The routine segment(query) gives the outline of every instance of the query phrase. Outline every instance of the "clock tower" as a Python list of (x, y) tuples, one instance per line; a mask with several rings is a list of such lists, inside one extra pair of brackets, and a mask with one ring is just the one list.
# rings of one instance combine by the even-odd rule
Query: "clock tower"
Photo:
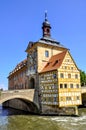
[[(36, 93), (34, 94), (39, 95), (35, 97), (36, 102), (38, 105), (40, 101), (39, 100), (40, 100), (39, 96), (40, 98), (39, 85), (40, 87), (39, 83), (40, 79), (39, 80), (40, 74), (43, 69), (47, 64), (49, 60), (52, 56), (57, 54), (63, 51), (64, 50), (68, 49), (66, 48), (57, 41), (56, 40), (51, 38), (51, 26), (47, 18), (47, 12), (45, 12), (45, 19), (43, 23), (42, 24), (42, 28), (43, 34), (42, 39), (41, 37), (38, 41), (34, 42), (29, 42), (29, 43), (26, 49), (27, 55), (27, 70), (28, 84), (28, 88), (31, 89), (35, 89)], [(37, 102), (38, 101), (38, 104)]]
[(50, 37), (51, 36), (51, 32), (50, 31), (51, 27), (49, 22), (47, 18), (47, 12), (45, 12), (45, 20), (42, 25), (43, 35), (43, 37)]

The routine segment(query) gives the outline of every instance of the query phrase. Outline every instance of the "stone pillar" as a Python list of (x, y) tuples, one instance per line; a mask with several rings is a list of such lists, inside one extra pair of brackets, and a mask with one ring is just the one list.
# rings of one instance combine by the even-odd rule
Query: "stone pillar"
[(79, 107), (75, 106), (75, 115), (78, 116), (78, 108)]

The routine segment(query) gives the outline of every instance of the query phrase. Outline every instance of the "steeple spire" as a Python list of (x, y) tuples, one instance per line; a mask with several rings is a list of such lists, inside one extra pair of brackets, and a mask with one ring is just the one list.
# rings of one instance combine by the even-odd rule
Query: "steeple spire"
[(45, 12), (45, 21), (47, 21), (47, 9)]
[(50, 37), (51, 35), (50, 31), (51, 27), (49, 21), (48, 23), (47, 15), (47, 11), (45, 11), (45, 20), (42, 25), (44, 25), (42, 27), (43, 33), (43, 37)]

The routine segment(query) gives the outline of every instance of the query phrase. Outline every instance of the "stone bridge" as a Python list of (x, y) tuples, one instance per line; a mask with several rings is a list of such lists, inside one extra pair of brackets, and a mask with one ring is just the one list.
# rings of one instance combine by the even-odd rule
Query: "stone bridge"
[[(38, 110), (39, 108), (39, 107), (37, 99), (37, 94), (35, 94), (35, 89), (25, 89), (23, 90), (11, 90), (1, 91), (0, 94), (0, 104), (2, 104), (6, 102), (8, 102), (10, 105), (10, 101), (13, 100), (17, 99), (15, 100), (20, 99), (21, 100), (25, 103), (26, 103), (27, 106), (31, 106), (31, 110), (33, 105), (34, 108), (36, 106)], [(81, 89), (82, 97), (82, 103), (85, 104), (86, 104), (86, 87), (82, 87)], [(14, 102), (13, 103), (14, 105)], [(17, 105), (18, 107), (18, 104)], [(19, 107), (20, 109), (20, 106)]]
[(32, 112), (34, 111), (38, 111), (39, 107), (37, 103), (37, 101), (36, 96), (37, 98), (35, 91), (35, 89), (24, 89), (22, 90), (12, 90), (0, 91), (0, 104), (3, 104), (3, 106), (8, 107), (12, 107), (17, 109), (17, 108), (22, 110), (26, 110), (26, 109)]
[(82, 105), (86, 107), (86, 85), (85, 87), (81, 87), (82, 99)]
[(84, 93), (86, 93), (86, 87), (81, 87), (81, 91), (82, 95)]
[(6, 101), (17, 98), (27, 100), (31, 102), (34, 102), (34, 91), (36, 90), (32, 89), (28, 89), (24, 90), (11, 90), (1, 91), (0, 94), (0, 104), (4, 103)]
[[(1, 104), (6, 101), (17, 98), (26, 100), (32, 102), (34, 102), (35, 89), (25, 89), (21, 90), (11, 90), (1, 91), (0, 94), (0, 104)], [(86, 93), (86, 87), (81, 87), (81, 93), (84, 94)]]

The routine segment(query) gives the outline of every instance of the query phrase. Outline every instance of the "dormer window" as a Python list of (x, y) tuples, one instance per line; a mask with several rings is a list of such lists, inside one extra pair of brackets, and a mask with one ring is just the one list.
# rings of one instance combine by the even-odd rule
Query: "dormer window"
[(49, 66), (50, 62), (49, 61), (46, 65), (46, 67)]
[(54, 67), (58, 62), (58, 60), (56, 60), (53, 65)]

